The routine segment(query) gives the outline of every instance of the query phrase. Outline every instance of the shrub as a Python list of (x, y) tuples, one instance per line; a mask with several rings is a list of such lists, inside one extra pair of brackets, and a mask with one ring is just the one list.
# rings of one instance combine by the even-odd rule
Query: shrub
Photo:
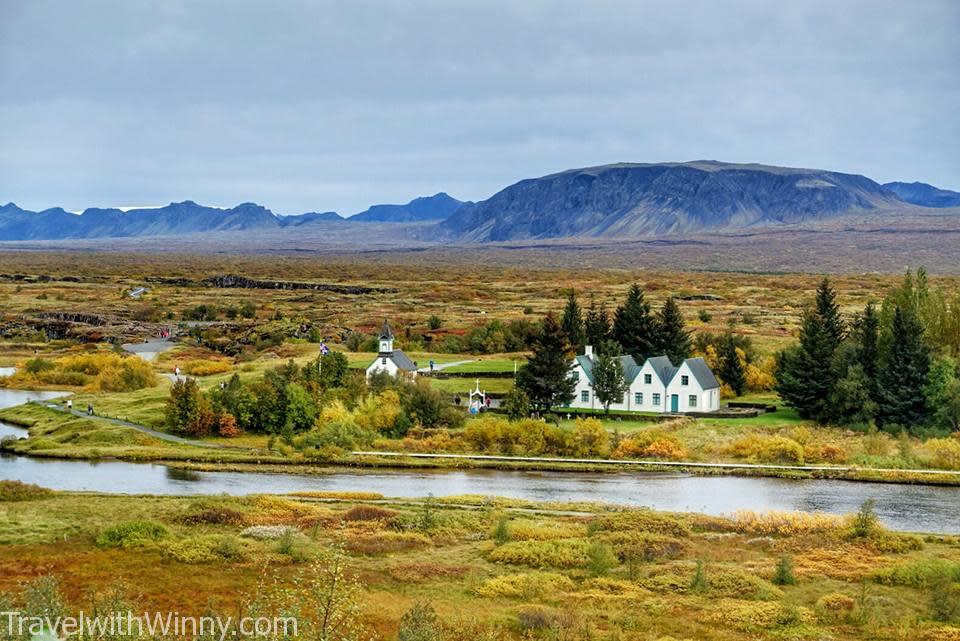
[(558, 521), (536, 521), (521, 519), (517, 519), (509, 522), (509, 539), (518, 541), (525, 540), (539, 540), (568, 539), (586, 536), (587, 530), (583, 524)]
[(572, 616), (569, 612), (559, 611), (553, 608), (537, 605), (526, 605), (519, 608), (517, 614), (517, 626), (524, 634), (524, 638), (529, 638), (538, 633), (556, 634), (572, 630), (575, 624)]
[(245, 515), (239, 511), (220, 506), (204, 507), (195, 512), (190, 513), (180, 518), (180, 522), (189, 525), (199, 525), (203, 524), (222, 525), (242, 525), (245, 521)]
[(349, 551), (357, 554), (373, 555), (382, 554), (427, 547), (431, 544), (431, 540), (422, 534), (411, 532), (382, 531), (374, 533), (353, 535), (348, 537), (344, 547)]
[(650, 458), (668, 460), (681, 460), (686, 458), (688, 454), (686, 447), (680, 438), (674, 435), (663, 433), (657, 430), (645, 430), (621, 441), (613, 454), (613, 458)]
[(946, 622), (955, 620), (960, 612), (960, 586), (955, 582), (955, 578), (949, 573), (944, 573), (934, 578), (930, 599), (931, 616), (935, 621)]
[(844, 526), (844, 519), (838, 516), (819, 513), (791, 512), (772, 511), (760, 513), (749, 511), (739, 511), (733, 514), (733, 525), (736, 532), (764, 536), (790, 536), (838, 531)]
[(805, 608), (792, 608), (775, 602), (752, 603), (731, 599), (723, 599), (716, 603), (714, 609), (704, 616), (704, 622), (718, 624), (746, 632), (758, 629), (772, 629), (777, 627), (794, 625), (804, 623), (811, 623), (815, 620), (813, 613)]
[(856, 606), (856, 600), (848, 595), (837, 592), (824, 595), (817, 600), (815, 607), (815, 611), (819, 619), (826, 623), (837, 623), (848, 619), (852, 614)]
[(343, 514), (343, 521), (387, 521), (392, 519), (397, 516), (398, 512), (394, 510), (371, 505), (359, 505), (353, 507)]
[(595, 577), (599, 577), (606, 576), (610, 570), (617, 565), (617, 558), (610, 546), (599, 542), (593, 542), (587, 550), (587, 567), (590, 573)]
[(647, 509), (640, 509), (636, 510), (629, 510), (605, 516), (599, 520), (598, 529), (602, 531), (615, 532), (624, 530), (650, 532), (678, 538), (684, 538), (689, 536), (691, 532), (690, 526), (680, 518), (673, 515), (655, 512)]
[(955, 563), (941, 559), (927, 558), (916, 560), (877, 570), (873, 574), (872, 578), (876, 582), (884, 585), (903, 586), (919, 589), (928, 589), (944, 577), (948, 577), (955, 582), (960, 582), (960, 564)]
[(924, 448), (928, 453), (933, 466), (940, 469), (955, 470), (960, 470), (960, 440), (953, 438), (941, 438), (939, 439), (930, 439), (925, 443)]
[(166, 544), (165, 551), (170, 557), (180, 562), (191, 564), (240, 561), (245, 558), (246, 552), (241, 542), (233, 536), (225, 535), (206, 535), (183, 539)]
[(785, 585), (795, 585), (797, 581), (794, 573), (793, 564), (793, 558), (785, 554), (780, 556), (777, 562), (772, 582), (776, 585), (782, 586)]
[(574, 456), (583, 457), (594, 457), (605, 458), (610, 455), (610, 435), (597, 418), (577, 418), (573, 433)]
[(769, 601), (783, 598), (783, 592), (771, 583), (759, 577), (739, 571), (725, 570), (711, 573), (709, 587), (711, 593), (717, 596), (751, 600)]
[(120, 547), (125, 548), (142, 546), (161, 541), (171, 536), (168, 529), (160, 523), (149, 521), (129, 521), (109, 528), (100, 533), (96, 540), (96, 544), (101, 547)]
[(571, 590), (575, 587), (573, 581), (562, 574), (546, 572), (538, 572), (498, 576), (487, 580), (474, 590), (475, 594), (481, 597), (492, 598), (503, 597), (530, 600)]
[(872, 499), (867, 499), (862, 504), (854, 518), (851, 528), (851, 535), (856, 538), (868, 538), (878, 532), (881, 528), (878, 517), (875, 511), (875, 501)]
[(284, 536), (296, 531), (296, 529), (289, 526), (277, 525), (259, 525), (246, 528), (240, 533), (241, 537), (251, 538), (257, 540), (278, 540)]
[(492, 550), (488, 557), (492, 561), (541, 568), (571, 568), (582, 567), (588, 563), (588, 550), (590, 545), (587, 541), (579, 539), (562, 539), (546, 541), (518, 541), (506, 543)]
[(216, 360), (196, 360), (188, 361), (180, 367), (185, 375), (201, 377), (224, 373), (230, 371), (231, 365), (229, 361), (221, 359)]
[(700, 559), (696, 563), (695, 573), (689, 585), (690, 592), (706, 592), (710, 586), (708, 579), (707, 580), (706, 568), (704, 564)]
[(54, 491), (36, 485), (14, 480), (0, 480), (0, 502), (8, 502), (31, 501), (46, 498), (54, 495)]
[(397, 641), (439, 641), (442, 637), (442, 631), (434, 608), (428, 603), (418, 602), (403, 614), (400, 620)]
[(510, 540), (509, 520), (505, 516), (500, 518), (493, 534), (493, 538), (497, 545), (502, 545), (506, 543)]
[(599, 534), (599, 539), (611, 545), (618, 558), (623, 562), (629, 563), (650, 562), (663, 559), (671, 559), (681, 557), (689, 548), (684, 540), (669, 536), (652, 532), (634, 531), (625, 530), (617, 532)]
[(801, 444), (792, 439), (781, 436), (752, 434), (740, 438), (724, 447), (724, 453), (754, 462), (778, 464), (804, 464), (804, 449)]

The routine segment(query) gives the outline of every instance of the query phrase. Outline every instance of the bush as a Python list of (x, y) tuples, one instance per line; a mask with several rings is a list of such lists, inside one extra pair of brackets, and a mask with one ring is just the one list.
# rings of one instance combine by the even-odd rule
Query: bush
[(586, 566), (588, 559), (588, 550), (590, 545), (587, 541), (579, 539), (562, 539), (546, 541), (521, 541), (509, 542), (493, 549), (487, 558), (492, 561), (541, 568), (574, 568)]
[(930, 439), (925, 443), (924, 448), (929, 455), (931, 464), (938, 469), (956, 470), (960, 470), (960, 440), (953, 438), (941, 438), (939, 439)]
[(780, 557), (777, 562), (772, 583), (779, 586), (788, 585), (795, 585), (797, 581), (793, 568), (793, 558), (785, 554)]
[(480, 597), (492, 598), (503, 597), (530, 600), (555, 595), (561, 592), (573, 590), (574, 584), (572, 580), (562, 574), (546, 572), (539, 572), (535, 573), (529, 573), (498, 576), (485, 581), (473, 591)]
[(100, 533), (96, 540), (96, 544), (101, 547), (125, 548), (142, 546), (161, 541), (171, 536), (168, 529), (160, 523), (149, 521), (129, 521), (109, 528)]
[(608, 545), (598, 542), (593, 542), (587, 550), (587, 567), (593, 577), (599, 577), (606, 576), (610, 570), (617, 565), (617, 558), (614, 554), (612, 549)]
[(952, 582), (960, 582), (960, 564), (955, 563), (941, 559), (927, 558), (912, 561), (881, 569), (875, 571), (872, 577), (875, 582), (885, 585), (904, 586), (919, 589), (928, 589), (944, 577), (948, 577)]
[(818, 599), (815, 606), (815, 610), (819, 619), (826, 623), (835, 623), (842, 622), (850, 618), (856, 606), (856, 600), (848, 595), (837, 592), (824, 595)]
[(741, 572), (727, 570), (711, 573), (709, 584), (710, 592), (717, 596), (753, 600), (769, 601), (783, 598), (783, 592), (771, 583), (759, 577)]
[(204, 535), (185, 539), (169, 543), (165, 547), (165, 552), (172, 558), (180, 562), (192, 564), (242, 561), (246, 555), (245, 549), (240, 541), (233, 536), (225, 535)]
[(235, 526), (245, 524), (245, 518), (244, 514), (236, 510), (220, 506), (202, 508), (197, 511), (187, 514), (180, 518), (180, 522), (189, 525), (200, 525), (204, 524), (219, 525), (231, 525)]
[(602, 517), (599, 521), (597, 526), (600, 531), (617, 532), (626, 530), (635, 531), (650, 532), (678, 538), (684, 538), (689, 536), (691, 532), (690, 526), (680, 518), (669, 514), (660, 513), (645, 509), (630, 510)]
[(687, 450), (682, 440), (674, 435), (666, 434), (656, 430), (646, 430), (632, 435), (621, 442), (613, 454), (613, 458), (649, 458), (667, 460), (681, 460), (686, 458), (688, 454)]
[(839, 531), (844, 527), (844, 519), (838, 516), (819, 513), (770, 511), (761, 513), (749, 511), (737, 511), (732, 518), (734, 531), (742, 533), (763, 536), (791, 536)]
[(781, 436), (758, 435), (754, 434), (742, 437), (727, 445), (724, 449), (724, 453), (754, 462), (777, 464), (804, 464), (804, 449), (801, 444), (792, 439)]
[(605, 458), (610, 455), (610, 435), (597, 418), (576, 418), (573, 434), (573, 456), (582, 457), (594, 457)]
[(394, 510), (371, 505), (357, 505), (345, 512), (343, 516), (343, 521), (387, 521), (392, 519), (397, 516), (398, 512)]
[(188, 361), (180, 367), (185, 375), (201, 377), (224, 373), (230, 371), (231, 365), (229, 361), (219, 359), (217, 360), (196, 360)]
[(567, 539), (583, 537), (587, 535), (587, 529), (583, 524), (559, 521), (538, 521), (523, 519), (515, 519), (509, 523), (509, 539), (518, 541), (525, 540), (542, 540)]
[(684, 540), (661, 534), (650, 532), (624, 530), (616, 532), (602, 533), (597, 537), (612, 546), (615, 553), (622, 562), (629, 563), (650, 562), (658, 560), (679, 558), (688, 551), (688, 545)]
[(55, 494), (52, 490), (35, 485), (13, 480), (0, 480), (0, 502), (10, 502), (29, 501), (47, 498)]
[(398, 631), (398, 641), (439, 641), (442, 637), (442, 631), (434, 608), (428, 603), (422, 603), (418, 602), (403, 614), (400, 621)]
[(417, 549), (430, 546), (432, 541), (423, 534), (412, 532), (383, 531), (369, 534), (358, 534), (348, 537), (345, 547), (348, 551), (359, 554), (372, 555), (391, 553), (406, 550)]
[(324, 424), (318, 421), (318, 426), (305, 434), (297, 441), (297, 446), (301, 449), (312, 447), (318, 448), (335, 447), (344, 450), (351, 450), (368, 447), (372, 444), (376, 437), (375, 432), (360, 426), (351, 419), (345, 419)]

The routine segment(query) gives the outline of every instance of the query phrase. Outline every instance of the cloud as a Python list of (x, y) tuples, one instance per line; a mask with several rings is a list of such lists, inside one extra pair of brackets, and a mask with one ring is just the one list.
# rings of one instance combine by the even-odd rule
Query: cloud
[(0, 198), (29, 207), (103, 205), (180, 200), (228, 204), (254, 199), (280, 213), (335, 209), (348, 215), (377, 202), (398, 202), (443, 189), (460, 198), (481, 199), (516, 180), (573, 167), (619, 161), (714, 159), (819, 167), (866, 174), (878, 180), (921, 180), (960, 189), (960, 73), (960, 5), (950, 0), (907, 3), (889, 1), (705, 2), (441, 2), (195, 2), (131, 3), (120, 0), (73, 3), (0, 1)]

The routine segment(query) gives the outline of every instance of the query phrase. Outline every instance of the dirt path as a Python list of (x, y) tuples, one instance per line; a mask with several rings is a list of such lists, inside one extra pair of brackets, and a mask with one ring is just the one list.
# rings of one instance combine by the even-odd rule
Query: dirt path
[[(204, 448), (219, 449), (231, 448), (233, 446), (228, 446), (185, 438), (152, 429), (142, 425), (123, 420), (96, 415), (97, 414), (89, 415), (84, 411), (76, 410), (70, 410), (69, 413), (75, 416), (83, 418), (91, 418), (130, 428), (147, 435), (166, 441), (181, 444)], [(44, 406), (63, 412), (69, 411), (61, 406), (53, 403), (44, 403)]]
[[(448, 368), (470, 363), (475, 362), (475, 359), (470, 359), (468, 360), (463, 360), (446, 363), (435, 363), (432, 372), (438, 372)], [(431, 373), (430, 366), (418, 369), (418, 373)]]

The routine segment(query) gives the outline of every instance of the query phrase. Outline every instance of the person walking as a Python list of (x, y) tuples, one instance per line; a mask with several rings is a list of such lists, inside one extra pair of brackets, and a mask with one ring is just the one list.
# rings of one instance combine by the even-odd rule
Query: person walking
[(93, 414), (93, 407), (91, 403), (88, 403), (87, 408), (87, 414), (88, 416), (92, 416)]
[(73, 409), (72, 399), (66, 401), (66, 405), (67, 409), (68, 412), (72, 413)]

